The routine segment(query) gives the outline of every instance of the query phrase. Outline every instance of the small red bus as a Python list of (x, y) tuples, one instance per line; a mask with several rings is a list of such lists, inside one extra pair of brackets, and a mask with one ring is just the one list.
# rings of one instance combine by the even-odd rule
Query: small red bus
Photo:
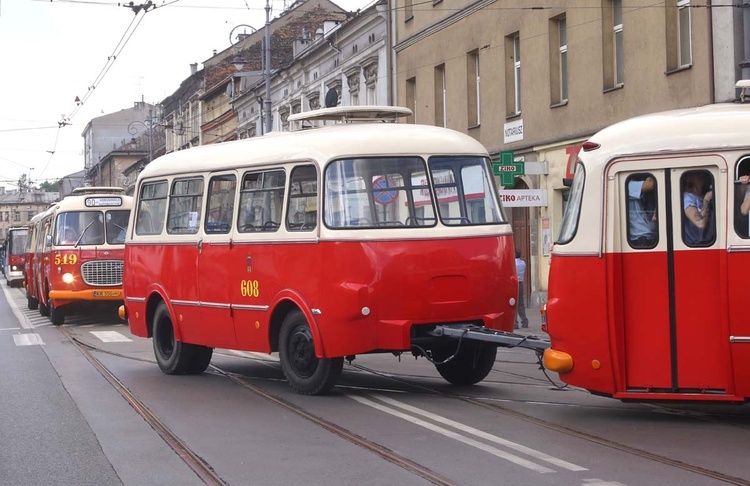
[(29, 222), (27, 226), (27, 239), (25, 252), (24, 273), (24, 285), (26, 293), (28, 310), (36, 310), (38, 306), (36, 279), (34, 275), (34, 263), (36, 239), (41, 228), (40, 222), (45, 212), (41, 212), (34, 216)]
[[(127, 317), (132, 334), (152, 338), (157, 362), (166, 374), (199, 373), (208, 367), (214, 347), (271, 353), (278, 351), (282, 369), (291, 386), (301, 394), (320, 394), (334, 386), (342, 370), (343, 360), (365, 353), (383, 352), (431, 357), (442, 377), (455, 384), (473, 384), (485, 378), (494, 364), (497, 349), (493, 345), (436, 337), (435, 326), (472, 324), (509, 331), (513, 328), (517, 286), (511, 228), (501, 210), (486, 149), (473, 138), (445, 128), (381, 122), (340, 124), (194, 148), (165, 155), (148, 165), (138, 177), (133, 216), (126, 239), (123, 317)], [(402, 115), (411, 111), (389, 107), (338, 107), (291, 116), (312, 120), (368, 118), (378, 115)]]
[(5, 251), (3, 265), (3, 271), (6, 281), (9, 286), (20, 284), (23, 280), (23, 273), (25, 258), (27, 235), (27, 228), (23, 227), (13, 227), (8, 229), (8, 235), (4, 245)]
[(122, 285), (124, 242), (133, 198), (125, 195), (121, 188), (105, 187), (85, 187), (74, 190), (72, 195), (53, 205), (46, 211), (33, 218), (33, 266), (28, 276), (29, 300), (30, 307), (38, 305), (40, 314), (49, 316), (54, 325), (64, 324), (65, 316), (88, 304), (109, 303), (115, 305), (123, 300)]
[(553, 247), (546, 312), (551, 348), (545, 352), (545, 365), (560, 373), (561, 380), (595, 393), (623, 400), (746, 402), (750, 397), (750, 314), (746, 307), (747, 292), (745, 283), (750, 275), (750, 235), (748, 227), (750, 208), (750, 105), (736, 104), (716, 105), (648, 115), (621, 122), (599, 132), (583, 145), (558, 239)]

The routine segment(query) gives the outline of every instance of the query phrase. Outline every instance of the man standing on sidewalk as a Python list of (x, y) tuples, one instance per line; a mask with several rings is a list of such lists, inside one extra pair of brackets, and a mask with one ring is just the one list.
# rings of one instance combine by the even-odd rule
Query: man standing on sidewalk
[(521, 327), (528, 328), (529, 322), (526, 315), (523, 283), (525, 275), (526, 264), (522, 258), (521, 260), (521, 251), (517, 248), (515, 251), (515, 261), (519, 288), (518, 291), (518, 296), (517, 309), (515, 319), (515, 329), (519, 329), (519, 317), (520, 319)]

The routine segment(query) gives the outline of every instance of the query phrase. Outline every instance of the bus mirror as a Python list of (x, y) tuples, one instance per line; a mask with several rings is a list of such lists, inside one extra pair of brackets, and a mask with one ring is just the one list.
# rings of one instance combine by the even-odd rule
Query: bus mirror
[(45, 241), (45, 245), (48, 246), (52, 246), (52, 235), (46, 235)]
[(563, 186), (566, 187), (570, 187), (572, 186), (573, 178), (563, 178)]

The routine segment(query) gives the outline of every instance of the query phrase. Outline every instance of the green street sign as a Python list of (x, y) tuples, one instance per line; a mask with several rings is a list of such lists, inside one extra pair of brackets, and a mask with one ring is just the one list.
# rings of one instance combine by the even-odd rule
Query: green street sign
[(492, 169), (493, 175), (500, 176), (502, 185), (506, 187), (513, 185), (516, 177), (519, 176), (524, 175), (524, 161), (514, 161), (514, 153), (511, 151), (500, 153), (500, 161), (496, 160), (492, 162)]

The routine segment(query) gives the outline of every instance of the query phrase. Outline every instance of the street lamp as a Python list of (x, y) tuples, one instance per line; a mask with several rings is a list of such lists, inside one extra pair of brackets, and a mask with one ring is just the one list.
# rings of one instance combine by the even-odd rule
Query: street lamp
[(154, 126), (152, 114), (152, 110), (149, 108), (149, 115), (148, 120), (144, 121), (136, 120), (130, 123), (127, 129), (129, 133), (135, 137), (138, 132), (137, 126), (140, 125), (144, 128), (144, 133), (146, 133), (148, 138), (149, 146), (149, 164), (153, 159), (153, 126)]

